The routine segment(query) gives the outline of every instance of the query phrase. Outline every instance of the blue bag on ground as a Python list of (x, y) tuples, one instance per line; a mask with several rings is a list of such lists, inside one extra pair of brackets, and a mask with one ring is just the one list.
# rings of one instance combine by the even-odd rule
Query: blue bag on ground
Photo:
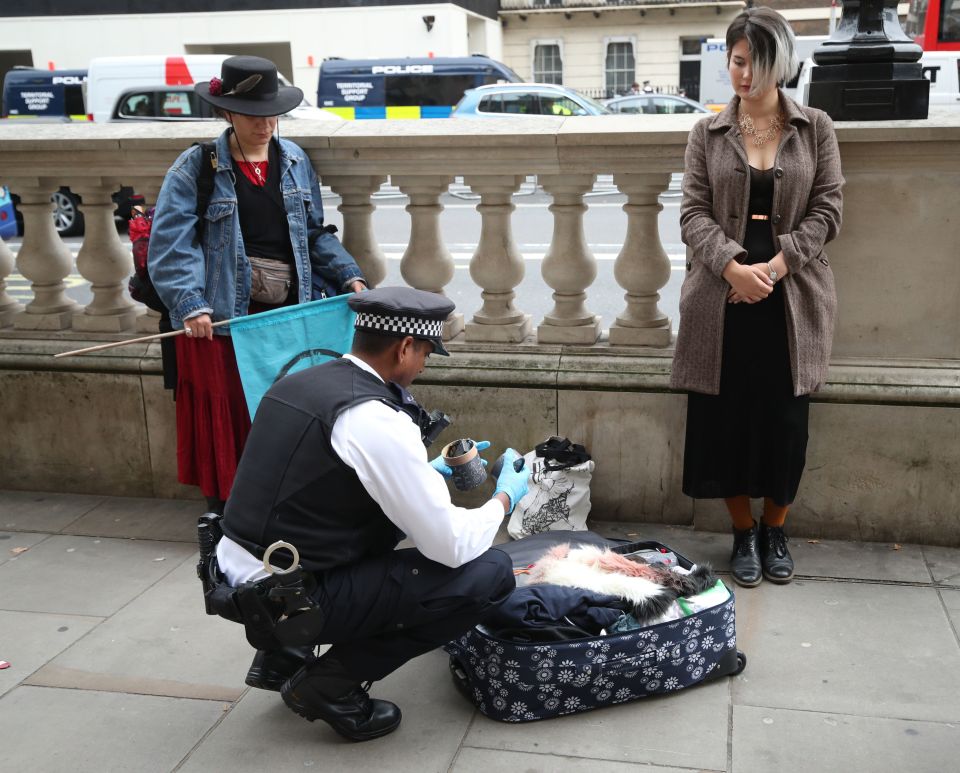
[(253, 418), (260, 400), (273, 383), (286, 375), (340, 356), (351, 349), (356, 313), (348, 307), (349, 293), (340, 296), (272, 310), (236, 319), (230, 326), (237, 363), (251, 419)]

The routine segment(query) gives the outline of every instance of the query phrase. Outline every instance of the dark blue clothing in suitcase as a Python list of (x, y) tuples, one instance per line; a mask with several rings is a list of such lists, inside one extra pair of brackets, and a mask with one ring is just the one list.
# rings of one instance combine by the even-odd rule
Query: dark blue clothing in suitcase
[[(485, 716), (503, 721), (522, 722), (581, 712), (604, 706), (624, 703), (643, 697), (681, 690), (710, 678), (739, 673), (746, 660), (736, 649), (734, 597), (732, 593), (725, 602), (686, 617), (625, 633), (568, 640), (520, 642), (493, 635), (487, 627), (477, 626), (446, 646), (455, 684)], [(627, 553), (643, 548), (665, 547), (656, 542), (610, 545), (616, 552)], [(692, 564), (677, 553), (678, 565), (689, 570)], [(500, 547), (509, 551), (513, 544)]]

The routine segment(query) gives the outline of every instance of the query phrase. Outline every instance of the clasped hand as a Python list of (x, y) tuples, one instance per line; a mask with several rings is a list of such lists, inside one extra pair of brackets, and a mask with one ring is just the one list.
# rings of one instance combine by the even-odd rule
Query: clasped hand
[(723, 277), (731, 286), (727, 296), (728, 302), (735, 303), (744, 302), (753, 304), (764, 299), (772, 292), (774, 283), (761, 267), (764, 264), (754, 265), (744, 265), (732, 260), (724, 270)]

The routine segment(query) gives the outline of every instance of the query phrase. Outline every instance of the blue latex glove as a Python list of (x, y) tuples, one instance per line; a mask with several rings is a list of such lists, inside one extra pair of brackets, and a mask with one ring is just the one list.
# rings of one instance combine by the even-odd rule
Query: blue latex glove
[[(443, 456), (438, 456), (429, 462), (429, 463), (435, 470), (445, 478), (450, 478), (452, 475), (452, 469), (445, 462)], [(491, 443), (488, 441), (476, 441), (476, 448), (478, 453), (483, 451), (490, 447)], [(485, 468), (488, 462), (485, 459), (480, 459)]]
[(514, 461), (521, 456), (518, 452), (509, 447), (502, 456), (502, 464), (494, 494), (503, 493), (509, 498), (510, 506), (507, 514), (512, 513), (517, 503), (528, 491), (529, 470), (524, 466), (518, 473), (514, 468)]

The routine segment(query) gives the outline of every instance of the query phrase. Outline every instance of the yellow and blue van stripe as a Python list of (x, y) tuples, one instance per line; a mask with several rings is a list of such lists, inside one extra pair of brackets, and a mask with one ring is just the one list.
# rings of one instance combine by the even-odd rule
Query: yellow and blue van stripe
[(324, 107), (323, 109), (347, 120), (382, 119), (404, 119), (408, 120), (442, 118), (448, 118), (453, 110), (452, 106), (399, 106), (377, 107)]

